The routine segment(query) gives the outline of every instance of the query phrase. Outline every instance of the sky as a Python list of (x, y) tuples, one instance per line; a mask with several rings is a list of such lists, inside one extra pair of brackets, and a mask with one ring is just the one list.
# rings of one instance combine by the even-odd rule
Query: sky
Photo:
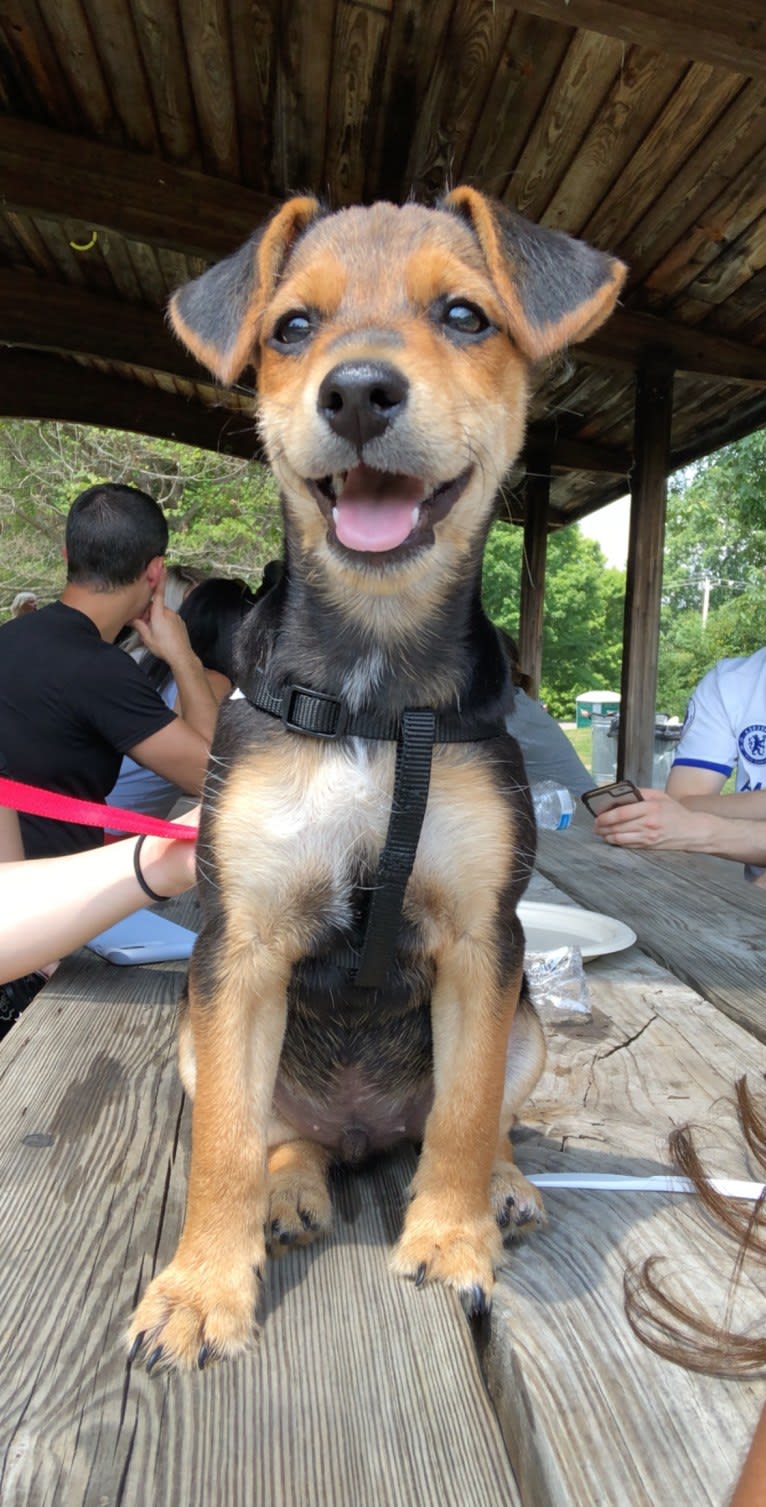
[(621, 568), (625, 568), (627, 557), (630, 501), (629, 497), (624, 497), (610, 504), (580, 521), (580, 528), (583, 534), (594, 539), (600, 544), (609, 565)]

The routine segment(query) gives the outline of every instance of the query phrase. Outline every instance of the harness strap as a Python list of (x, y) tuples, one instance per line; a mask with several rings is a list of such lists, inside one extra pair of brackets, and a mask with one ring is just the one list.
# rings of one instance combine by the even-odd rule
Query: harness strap
[[(289, 684), (283, 687), (272, 685), (262, 670), (256, 669), (249, 673), (247, 688), (235, 690), (230, 699), (246, 699), (253, 707), (281, 720), (287, 730), (332, 741), (345, 737), (359, 737), (370, 740), (398, 742), (402, 726), (402, 716), (365, 711), (351, 711), (343, 700), (298, 684)], [(482, 741), (502, 735), (507, 730), (501, 719), (469, 718), (456, 709), (432, 714), (434, 724), (433, 743), (456, 743)]]
[(352, 712), (341, 699), (293, 683), (280, 688), (269, 683), (264, 672), (257, 668), (249, 677), (247, 690), (236, 690), (231, 699), (245, 698), (253, 707), (281, 720), (288, 731), (328, 740), (350, 737), (397, 742), (393, 798), (386, 837), (370, 898), (360, 955), (348, 947), (332, 953), (333, 961), (348, 970), (353, 986), (376, 989), (384, 983), (396, 942), (406, 886), (412, 872), (429, 794), (434, 743), (478, 742), (505, 734), (504, 721), (466, 717), (457, 709), (436, 714), (431, 708), (411, 708), (398, 715), (382, 715), (372, 712)]
[(425, 813), (430, 783), (436, 715), (429, 709), (415, 709), (403, 712), (397, 748), (392, 806), (386, 837), (370, 902), (361, 954), (352, 979), (357, 987), (376, 988), (385, 977), (396, 940), (406, 886), (412, 871)]

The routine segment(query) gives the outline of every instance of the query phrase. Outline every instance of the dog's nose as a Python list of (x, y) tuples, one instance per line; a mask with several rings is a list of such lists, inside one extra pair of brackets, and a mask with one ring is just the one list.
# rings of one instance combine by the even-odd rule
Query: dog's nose
[(318, 409), (335, 433), (352, 443), (361, 451), (365, 444), (381, 435), (406, 405), (409, 388), (409, 380), (395, 367), (387, 363), (370, 361), (347, 361), (336, 365), (325, 377), (318, 393)]

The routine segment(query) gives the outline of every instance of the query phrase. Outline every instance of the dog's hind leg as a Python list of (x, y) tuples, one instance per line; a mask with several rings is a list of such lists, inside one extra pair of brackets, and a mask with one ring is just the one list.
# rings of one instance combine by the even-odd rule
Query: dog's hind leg
[(541, 1195), (514, 1164), (510, 1133), (518, 1111), (533, 1090), (543, 1070), (545, 1058), (545, 1040), (539, 1020), (522, 985), (521, 997), (510, 1034), (506, 1062), (504, 1093), (500, 1119), (500, 1135), (490, 1185), (490, 1196), (496, 1219), (506, 1244), (515, 1235), (529, 1232), (544, 1222), (545, 1214)]
[(268, 1157), (270, 1200), (267, 1236), (271, 1253), (275, 1255), (296, 1244), (305, 1245), (328, 1233), (332, 1225), (332, 1208), (327, 1181), (330, 1153), (321, 1145), (296, 1136), (284, 1122), (274, 1119), (269, 1134), (271, 1146)]
[(433, 1036), (434, 1102), (426, 1124), (423, 1147), (402, 1235), (392, 1257), (393, 1271), (419, 1282), (432, 1277), (457, 1290), (469, 1311), (479, 1312), (487, 1309), (496, 1270), (502, 1259), (501, 1235), (490, 1200), (490, 1185), (497, 1149), (501, 1110), (504, 1098), (507, 1045), (521, 986), (521, 957), (506, 983), (500, 986), (487, 945), (463, 934), (439, 957), (431, 1008)]
[(286, 1019), (286, 988), (291, 964), (265, 944), (247, 940), (244, 929), (229, 925), (225, 935), (214, 940), (201, 933), (191, 966), (186, 1051), (187, 1071), (194, 1056), (192, 1150), (186, 1218), (180, 1242), (171, 1264), (151, 1282), (136, 1311), (128, 1338), (134, 1358), (143, 1348), (148, 1355), (147, 1368), (204, 1365), (208, 1359), (233, 1355), (253, 1343), (255, 1311), (266, 1254), (265, 1227), (268, 1215), (267, 1151), (271, 1108)]

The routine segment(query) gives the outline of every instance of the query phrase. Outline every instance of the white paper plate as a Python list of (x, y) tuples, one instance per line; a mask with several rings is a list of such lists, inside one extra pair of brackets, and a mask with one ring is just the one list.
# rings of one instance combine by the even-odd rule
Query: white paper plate
[(518, 908), (518, 914), (524, 928), (527, 952), (547, 952), (563, 946), (578, 947), (584, 960), (590, 960), (603, 955), (628, 948), (636, 942), (636, 934), (625, 924), (610, 916), (573, 907), (532, 901), (522, 901)]

